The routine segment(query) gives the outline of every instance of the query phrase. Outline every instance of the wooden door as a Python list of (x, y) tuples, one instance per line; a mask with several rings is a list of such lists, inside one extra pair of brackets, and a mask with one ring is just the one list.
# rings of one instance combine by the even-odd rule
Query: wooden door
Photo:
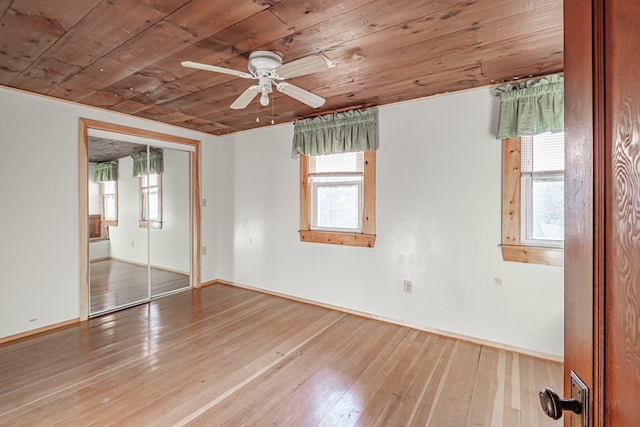
[[(589, 417), (591, 426), (635, 426), (640, 418), (640, 59), (637, 51), (640, 41), (640, 2), (625, 0), (565, 0), (565, 65), (566, 177), (565, 298), (565, 397), (571, 394), (569, 375), (574, 370), (589, 387), (591, 399)], [(570, 416), (565, 416), (565, 426), (573, 425)]]

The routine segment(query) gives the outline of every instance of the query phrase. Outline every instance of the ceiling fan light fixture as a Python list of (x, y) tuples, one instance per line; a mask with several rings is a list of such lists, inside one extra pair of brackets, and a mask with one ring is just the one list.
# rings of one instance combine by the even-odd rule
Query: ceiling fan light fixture
[(269, 100), (268, 93), (264, 92), (263, 92), (260, 97), (259, 101), (261, 106), (266, 106), (269, 104)]

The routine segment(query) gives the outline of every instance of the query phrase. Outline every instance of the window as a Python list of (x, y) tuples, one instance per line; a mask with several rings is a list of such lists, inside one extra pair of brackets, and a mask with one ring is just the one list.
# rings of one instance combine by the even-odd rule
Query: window
[(373, 247), (375, 243), (375, 151), (338, 154), (322, 156), (300, 156), (300, 194), (300, 237), (302, 241), (368, 247)]
[(139, 227), (162, 228), (162, 185), (161, 174), (148, 174), (140, 177), (140, 216)]
[(311, 187), (311, 229), (323, 231), (343, 231), (353, 233), (362, 233), (362, 214), (364, 158), (364, 152), (318, 156), (311, 156), (309, 160), (309, 176)]
[(503, 189), (502, 250), (504, 260), (555, 265), (563, 265), (564, 219), (564, 133), (545, 134), (503, 139)]
[(117, 226), (118, 222), (117, 183), (117, 181), (105, 181), (100, 184), (101, 198), (101, 204), (102, 226)]
[(556, 247), (562, 247), (564, 239), (564, 133), (549, 134), (521, 137), (521, 166), (522, 170), (521, 185), (522, 222), (524, 226), (521, 231), (522, 243), (526, 245)]

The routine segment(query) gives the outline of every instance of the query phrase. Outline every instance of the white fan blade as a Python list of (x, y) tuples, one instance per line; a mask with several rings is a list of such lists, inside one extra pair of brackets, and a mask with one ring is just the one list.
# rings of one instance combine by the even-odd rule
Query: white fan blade
[(253, 85), (248, 88), (231, 104), (230, 109), (244, 109), (255, 97), (258, 93), (258, 85)]
[(221, 73), (232, 75), (239, 77), (246, 78), (255, 78), (252, 74), (227, 68), (221, 67), (205, 64), (189, 61), (184, 61), (180, 64), (185, 67)]
[(290, 62), (282, 65), (275, 69), (274, 72), (276, 78), (283, 79), (287, 79), (299, 76), (311, 74), (317, 72), (323, 71), (331, 67), (332, 65), (328, 59), (321, 55), (310, 55)]
[(325, 103), (325, 99), (322, 98), (312, 93), (294, 85), (285, 82), (277, 83), (277, 90), (293, 98), (314, 108), (318, 108)]

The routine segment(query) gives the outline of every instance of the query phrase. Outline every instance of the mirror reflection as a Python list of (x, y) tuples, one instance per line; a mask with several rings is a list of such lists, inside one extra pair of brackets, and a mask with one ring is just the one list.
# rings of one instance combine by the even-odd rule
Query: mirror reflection
[(95, 315), (147, 301), (155, 297), (190, 288), (191, 245), (190, 222), (190, 152), (99, 137), (89, 136), (88, 141), (89, 172), (88, 176), (89, 224), (89, 277), (90, 315)]

